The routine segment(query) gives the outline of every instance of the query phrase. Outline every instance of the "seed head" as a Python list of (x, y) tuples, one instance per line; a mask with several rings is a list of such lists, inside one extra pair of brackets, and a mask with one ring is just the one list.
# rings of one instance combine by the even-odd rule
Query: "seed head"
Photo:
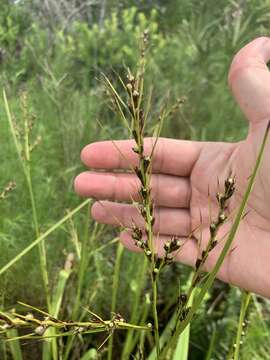
[(35, 317), (34, 316), (32, 313), (29, 313), (25, 316), (25, 320), (28, 320), (26, 321), (31, 320)]
[(35, 334), (39, 336), (45, 335), (44, 334), (46, 330), (46, 327), (41, 325), (39, 326), (35, 329)]
[(127, 76), (127, 78), (129, 82), (130, 83), (134, 83), (135, 82), (135, 78), (130, 72)]
[(212, 237), (214, 235), (216, 230), (217, 230), (217, 227), (215, 223), (211, 223), (210, 226), (210, 233)]
[(187, 300), (187, 295), (185, 294), (181, 294), (180, 297), (180, 302), (185, 304)]
[(133, 98), (138, 98), (140, 94), (139, 93), (137, 90), (134, 90), (132, 94), (133, 96)]
[(139, 152), (139, 150), (137, 146), (136, 147), (132, 147), (133, 152), (138, 154)]
[(170, 249), (170, 242), (168, 241), (166, 242), (165, 242), (164, 246), (164, 250), (167, 251)]
[(13, 325), (11, 324), (5, 323), (2, 325), (0, 325), (0, 329), (4, 330), (8, 330), (8, 329), (12, 328)]
[(141, 241), (137, 241), (136, 245), (141, 248), (142, 248), (143, 244), (143, 242)]
[(133, 87), (131, 83), (128, 83), (126, 86), (127, 90), (131, 93), (133, 89)]
[(223, 213), (222, 212), (219, 216), (219, 218), (220, 222), (224, 222), (226, 219), (226, 215)]
[(148, 257), (149, 256), (151, 255), (151, 251), (150, 250), (146, 250), (145, 253)]

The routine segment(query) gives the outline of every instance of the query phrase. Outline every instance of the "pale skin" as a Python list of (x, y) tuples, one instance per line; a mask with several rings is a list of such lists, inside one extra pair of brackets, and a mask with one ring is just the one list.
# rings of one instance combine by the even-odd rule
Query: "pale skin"
[[(232, 173), (236, 180), (236, 191), (228, 206), (229, 219), (219, 232), (219, 244), (209, 255), (205, 270), (211, 270), (216, 261), (231, 226), (233, 217), (240, 203), (253, 168), (264, 133), (270, 118), (270, 74), (266, 64), (270, 59), (270, 38), (262, 37), (254, 40), (238, 52), (234, 58), (229, 73), (229, 85), (238, 104), (248, 120), (249, 132), (245, 140), (235, 143), (186, 141), (163, 138), (158, 140), (153, 160), (153, 172), (151, 180), (152, 192), (155, 204), (155, 215), (156, 221), (154, 227), (156, 252), (162, 257), (164, 242), (170, 240), (174, 234), (184, 241), (181, 251), (175, 256), (175, 260), (192, 266), (209, 239), (209, 207), (214, 220), (217, 209), (215, 194), (223, 189), (224, 180)], [(133, 220), (139, 227), (143, 224), (138, 212), (131, 203), (131, 199), (139, 200), (138, 194), (139, 183), (135, 175), (127, 172), (131, 163), (134, 167), (137, 163), (137, 157), (131, 149), (134, 144), (131, 139), (121, 141), (103, 141), (89, 144), (82, 150), (81, 159), (86, 166), (93, 169), (82, 173), (75, 179), (75, 191), (83, 197), (92, 197), (97, 199), (92, 208), (92, 216), (99, 222), (116, 226), (122, 225), (131, 229)], [(263, 160), (247, 208), (248, 212), (242, 221), (232, 246), (218, 274), (218, 278), (241, 288), (270, 298), (270, 139), (268, 139)], [(139, 251), (132, 239), (129, 231), (123, 231), (120, 235), (121, 242), (131, 251)], [(145, 141), (145, 151), (150, 154), (154, 140), (148, 137)]]

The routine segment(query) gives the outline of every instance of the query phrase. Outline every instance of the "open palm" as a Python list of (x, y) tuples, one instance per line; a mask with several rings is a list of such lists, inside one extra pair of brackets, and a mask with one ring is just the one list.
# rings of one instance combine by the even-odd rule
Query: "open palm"
[[(208, 241), (210, 218), (215, 219), (217, 211), (216, 191), (222, 191), (224, 181), (231, 173), (236, 178), (236, 191), (228, 207), (229, 220), (223, 225), (218, 234), (219, 244), (211, 251), (206, 264), (206, 270), (210, 270), (216, 260), (230, 227), (233, 216), (240, 203), (256, 160), (258, 152), (270, 115), (270, 74), (266, 65), (270, 57), (270, 39), (263, 37), (255, 40), (243, 48), (234, 58), (229, 75), (229, 84), (238, 103), (249, 121), (249, 133), (246, 140), (238, 143), (198, 142), (159, 138), (153, 160), (153, 172), (151, 180), (152, 193), (155, 205), (155, 246), (160, 256), (162, 256), (164, 242), (175, 235), (186, 240), (176, 259), (193, 266), (199, 254)], [(92, 215), (97, 221), (118, 226), (132, 227), (133, 222), (140, 226), (144, 223), (137, 210), (130, 203), (132, 199), (138, 200), (139, 181), (133, 174), (125, 171), (137, 164), (137, 157), (130, 148), (134, 145), (132, 139), (114, 142), (108, 141), (94, 143), (85, 147), (82, 152), (82, 160), (88, 167), (106, 170), (106, 172), (90, 171), (80, 174), (75, 181), (75, 189), (80, 195), (106, 201), (95, 203), (92, 208)], [(270, 146), (268, 143), (262, 165), (259, 171), (256, 182), (248, 203), (247, 214), (242, 221), (238, 233), (218, 275), (222, 280), (265, 296), (270, 297), (270, 211)], [(129, 231), (121, 232), (121, 239), (125, 246), (138, 252)], [(154, 140), (148, 137), (145, 141), (145, 152), (150, 154)]]

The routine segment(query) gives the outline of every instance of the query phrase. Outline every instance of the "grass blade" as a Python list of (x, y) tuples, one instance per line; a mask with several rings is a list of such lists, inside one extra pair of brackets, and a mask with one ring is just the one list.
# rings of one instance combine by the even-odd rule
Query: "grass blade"
[(91, 200), (87, 199), (82, 203), (70, 212), (60, 220), (51, 227), (44, 233), (36, 239), (28, 246), (17, 255), (5, 265), (0, 269), (0, 276), (3, 274), (16, 263), (21, 259), (36, 246), (62, 225), (70, 218), (73, 216), (83, 208), (90, 203)]
[[(123, 254), (123, 245), (119, 242), (117, 249), (116, 259), (114, 272), (113, 279), (113, 290), (112, 299), (111, 310), (112, 316), (114, 312), (115, 314), (116, 306), (118, 289), (119, 281), (120, 270), (122, 254)], [(113, 348), (113, 332), (112, 335), (109, 340), (108, 357), (107, 355), (108, 360), (112, 360)]]
[[(189, 349), (190, 329), (190, 324), (188, 324), (188, 325), (185, 329), (180, 335), (178, 339), (175, 352), (173, 358), (173, 360), (179, 360), (179, 359), (183, 360), (187, 360), (188, 358)], [(192, 306), (193, 301), (195, 294), (197, 291), (197, 289), (194, 290), (196, 291), (193, 291), (190, 297), (188, 305), (191, 306)]]
[(246, 313), (250, 302), (251, 296), (251, 295), (249, 292), (243, 291), (242, 295), (241, 304), (241, 308), (239, 317), (238, 326), (235, 344), (234, 345), (234, 354), (233, 358), (234, 360), (238, 360), (239, 359), (240, 345), (241, 338), (243, 329), (243, 325), (245, 318)]
[[(12, 355), (12, 359), (15, 360), (23, 360), (23, 358), (22, 354), (19, 340), (15, 340), (14, 342), (11, 342), (7, 345), (9, 345), (10, 351)], [(8, 331), (7, 334), (8, 337), (15, 337), (15, 339), (18, 335), (18, 333), (16, 329), (12, 329)]]

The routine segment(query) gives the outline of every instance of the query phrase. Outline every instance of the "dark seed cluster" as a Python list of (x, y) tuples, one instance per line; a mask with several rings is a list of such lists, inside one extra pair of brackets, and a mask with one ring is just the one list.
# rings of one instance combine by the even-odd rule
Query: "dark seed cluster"
[(224, 193), (217, 193), (216, 198), (218, 202), (219, 209), (218, 214), (216, 220), (211, 223), (209, 227), (210, 237), (209, 241), (205, 249), (201, 251), (201, 255), (197, 259), (194, 266), (194, 274), (192, 278), (190, 287), (187, 295), (181, 295), (179, 299), (178, 306), (178, 317), (179, 321), (184, 321), (189, 311), (188, 302), (190, 298), (192, 292), (195, 287), (200, 284), (204, 276), (203, 275), (202, 270), (205, 263), (209, 254), (215, 247), (218, 243), (216, 238), (219, 228), (224, 224), (227, 219), (226, 210), (227, 210), (228, 202), (235, 190), (235, 178), (229, 177), (225, 180), (224, 187)]
[(178, 237), (174, 236), (171, 241), (165, 243), (164, 245), (164, 249), (165, 253), (164, 260), (165, 264), (170, 264), (173, 260), (173, 252), (174, 252), (180, 249), (182, 245), (182, 243), (179, 239)]
[[(7, 330), (14, 329), (23, 328), (27, 329), (31, 328), (32, 332), (28, 334), (29, 339), (46, 335), (46, 331), (50, 328), (54, 328), (58, 331), (59, 335), (61, 334), (65, 335), (66, 333), (75, 335), (78, 334), (83, 334), (90, 331), (99, 330), (106, 331), (110, 333), (117, 329), (130, 329), (133, 325), (127, 323), (120, 313), (112, 313), (112, 318), (108, 320), (104, 320), (99, 316), (92, 312), (86, 309), (85, 310), (89, 313), (90, 319), (89, 321), (82, 321), (78, 322), (70, 320), (64, 321), (58, 319), (48, 314), (44, 316), (44, 312), (35, 308), (32, 309), (39, 311), (41, 316), (37, 317), (31, 312), (29, 312), (25, 315), (17, 313), (13, 310), (9, 313), (0, 312), (0, 331), (6, 332)], [(136, 328), (146, 330), (151, 330), (152, 326), (150, 323), (145, 326), (136, 326)], [(27, 338), (27, 336), (23, 334), (22, 338)], [(27, 307), (32, 308), (28, 304)]]
[(218, 192), (216, 195), (217, 203), (218, 201), (219, 211), (216, 220), (211, 223), (209, 227), (210, 239), (207, 246), (205, 250), (202, 250), (201, 256), (196, 260), (195, 267), (195, 271), (199, 271), (205, 263), (210, 251), (212, 251), (218, 242), (216, 238), (219, 228), (224, 224), (227, 219), (226, 211), (228, 205), (228, 201), (234, 193), (235, 189), (235, 177), (229, 177), (225, 180), (224, 187), (224, 192), (222, 193)]
[(0, 194), (0, 200), (2, 200), (6, 198), (12, 190), (13, 191), (16, 187), (16, 183), (14, 181), (10, 181), (5, 187)]
[(149, 247), (147, 242), (143, 241), (142, 237), (143, 235), (143, 234), (142, 230), (135, 226), (134, 225), (133, 230), (132, 237), (134, 240), (136, 246), (143, 250), (145, 255), (148, 259), (150, 262), (151, 260), (152, 252)]
[[(140, 182), (140, 186), (139, 193), (142, 203), (139, 208), (141, 216), (143, 217), (145, 225), (145, 232), (148, 238), (149, 233), (150, 233), (155, 222), (153, 211), (154, 206), (151, 196), (151, 189), (149, 185), (149, 181), (151, 173), (151, 158), (144, 154), (144, 147), (143, 143), (145, 123), (144, 112), (141, 106), (142, 97), (139, 91), (139, 79), (129, 73), (127, 78), (128, 80), (126, 87), (129, 95), (128, 106), (132, 120), (132, 135), (136, 144), (131, 150), (138, 155), (139, 165), (134, 168), (135, 173)], [(152, 252), (148, 241), (144, 242), (142, 240), (142, 231), (136, 227), (134, 227), (132, 236), (135, 241), (135, 244), (143, 250), (149, 260), (152, 256)]]

